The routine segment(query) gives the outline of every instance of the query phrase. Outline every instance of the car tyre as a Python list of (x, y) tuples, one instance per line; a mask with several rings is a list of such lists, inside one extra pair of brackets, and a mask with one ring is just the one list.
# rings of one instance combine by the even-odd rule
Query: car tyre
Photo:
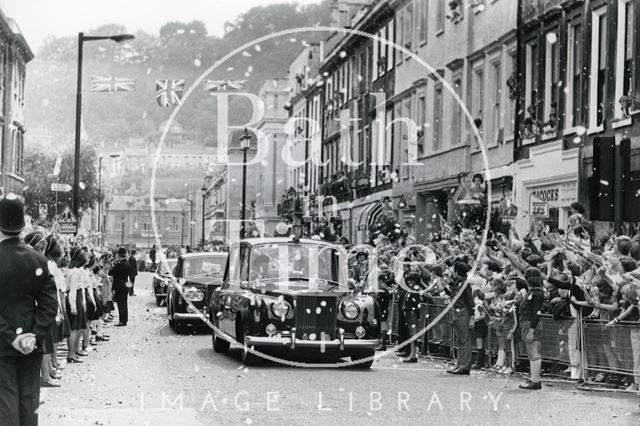
[[(245, 366), (257, 366), (261, 365), (263, 362), (263, 358), (251, 352), (248, 347), (245, 345), (243, 347), (242, 361)], [(255, 350), (255, 346), (253, 349)]]
[(176, 330), (176, 322), (173, 318), (173, 308), (172, 304), (168, 299), (168, 305), (167, 309), (168, 313), (168, 320), (170, 328), (171, 328), (174, 330)]
[[(255, 366), (262, 365), (263, 361), (262, 357), (251, 352), (244, 342), (244, 336), (248, 335), (249, 329), (245, 326), (240, 329), (244, 331), (243, 332), (242, 336), (237, 336), (239, 341), (243, 346), (242, 361), (245, 366)], [(253, 349), (255, 350), (255, 346)]]
[(165, 301), (165, 297), (163, 296), (156, 296), (155, 299), (156, 297), (156, 302), (157, 306), (161, 306), (163, 302), (164, 299)]
[(213, 331), (212, 334), (212, 343), (214, 352), (219, 353), (225, 353), (229, 351), (230, 346), (230, 342), (216, 335), (215, 331)]
[(351, 355), (351, 360), (354, 362), (363, 359), (370, 358), (367, 360), (353, 365), (354, 368), (361, 369), (367, 369), (371, 368), (374, 361), (375, 350), (370, 350), (366, 349), (368, 350), (363, 350), (356, 352)]
[(175, 328), (175, 333), (179, 335), (188, 333), (188, 327), (186, 322), (181, 320), (174, 320)]

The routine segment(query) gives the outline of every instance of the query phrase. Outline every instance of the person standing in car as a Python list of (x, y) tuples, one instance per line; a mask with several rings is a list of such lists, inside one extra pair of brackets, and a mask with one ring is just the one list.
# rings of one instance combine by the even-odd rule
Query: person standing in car
[(128, 301), (129, 289), (127, 286), (131, 272), (131, 266), (129, 261), (127, 258), (126, 248), (122, 247), (117, 251), (117, 258), (113, 268), (109, 271), (109, 275), (113, 276), (113, 284), (112, 288), (114, 292), (114, 300), (116, 303), (118, 308), (119, 322), (115, 326), (126, 326), (128, 322)]

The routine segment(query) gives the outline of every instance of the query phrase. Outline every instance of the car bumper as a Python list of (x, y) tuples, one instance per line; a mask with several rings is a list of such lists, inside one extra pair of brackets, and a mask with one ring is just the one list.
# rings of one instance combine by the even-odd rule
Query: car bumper
[(349, 349), (376, 349), (380, 343), (378, 339), (336, 339), (327, 341), (309, 340), (304, 340), (287, 337), (266, 337), (248, 336), (244, 338), (246, 346), (271, 347), (288, 347), (292, 349), (299, 348), (322, 348), (346, 350)]
[(194, 321), (198, 320), (202, 321), (204, 318), (202, 314), (196, 313), (173, 313), (173, 319), (175, 320), (188, 321)]

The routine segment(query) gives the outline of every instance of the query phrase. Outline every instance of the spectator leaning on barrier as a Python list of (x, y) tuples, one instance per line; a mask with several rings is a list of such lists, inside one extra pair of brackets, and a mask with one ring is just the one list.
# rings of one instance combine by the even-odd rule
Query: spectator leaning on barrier
[(542, 324), (540, 321), (540, 316), (544, 300), (544, 295), (542, 274), (538, 268), (530, 267), (525, 272), (525, 278), (529, 286), (529, 290), (525, 299), (520, 306), (520, 317), (522, 336), (525, 342), (530, 364), (530, 378), (526, 383), (519, 386), (522, 389), (536, 390), (541, 388), (541, 382), (540, 373), (542, 364), (540, 340), (542, 333)]
[(608, 327), (614, 327), (623, 320), (636, 322), (636, 326), (630, 333), (631, 346), (633, 356), (634, 384), (632, 390), (639, 390), (640, 386), (640, 330), (637, 326), (637, 323), (640, 318), (638, 309), (638, 302), (640, 295), (640, 289), (636, 286), (632, 284), (628, 284), (621, 288), (621, 292), (625, 308), (623, 312), (605, 325)]

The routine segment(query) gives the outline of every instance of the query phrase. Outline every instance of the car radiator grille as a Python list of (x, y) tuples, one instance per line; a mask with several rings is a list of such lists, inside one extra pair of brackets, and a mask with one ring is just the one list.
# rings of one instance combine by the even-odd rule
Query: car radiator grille
[(312, 333), (316, 334), (316, 340), (320, 340), (322, 331), (330, 339), (334, 339), (336, 334), (337, 298), (329, 296), (297, 296), (294, 301), (295, 309), (296, 338), (302, 339), (305, 334), (308, 336)]

